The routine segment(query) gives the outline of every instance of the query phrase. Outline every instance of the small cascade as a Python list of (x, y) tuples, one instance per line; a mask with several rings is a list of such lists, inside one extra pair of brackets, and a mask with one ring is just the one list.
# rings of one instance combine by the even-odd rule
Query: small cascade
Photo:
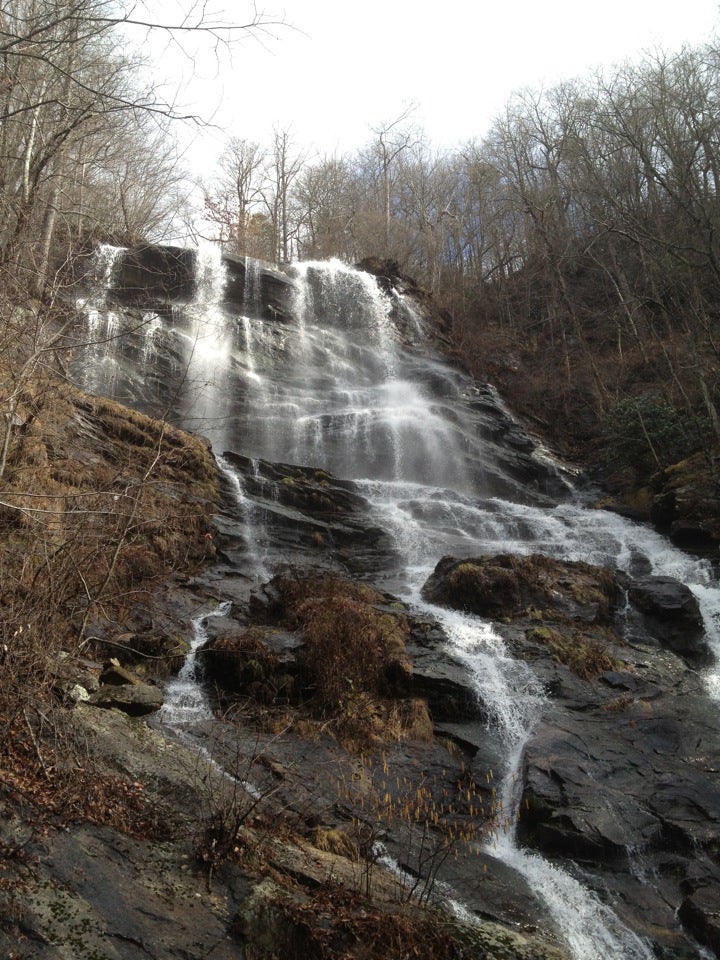
[(707, 692), (716, 699), (720, 699), (720, 591), (711, 561), (686, 554), (648, 526), (631, 522), (614, 513), (588, 508), (578, 496), (554, 506), (519, 503), (495, 497), (485, 499), (465, 496), (448, 487), (434, 488), (420, 484), (369, 481), (360, 485), (385, 525), (400, 539), (411, 578), (424, 579), (431, 573), (436, 560), (446, 554), (465, 556), (489, 553), (543, 554), (559, 559), (587, 562), (637, 576), (661, 576), (674, 578), (688, 585), (697, 598), (709, 643), (717, 660), (706, 672)]
[(246, 256), (244, 262), (243, 316), (248, 317), (257, 314), (259, 311), (261, 292), (261, 262), (251, 257)]
[(512, 657), (491, 625), (475, 617), (426, 603), (415, 594), (411, 599), (423, 614), (429, 614), (441, 624), (449, 641), (449, 650), (456, 659), (464, 663), (475, 684), (479, 698), (490, 715), (490, 721), (504, 741), (507, 757), (505, 773), (498, 793), (495, 828), (486, 849), (490, 855), (518, 872), (545, 906), (576, 960), (653, 960), (654, 955), (650, 948), (625, 926), (611, 908), (566, 871), (537, 854), (526, 850), (517, 845), (516, 830), (522, 787), (521, 764), (524, 748), (546, 703), (546, 696), (542, 686), (529, 665)]
[(193, 635), (189, 652), (183, 665), (177, 676), (167, 685), (165, 701), (160, 713), (161, 720), (171, 728), (184, 728), (212, 718), (212, 711), (200, 681), (199, 668), (197, 661), (197, 652), (208, 639), (206, 625), (209, 618), (225, 616), (231, 607), (230, 602), (222, 602), (215, 610), (198, 615), (192, 620)]
[(266, 552), (263, 548), (263, 535), (262, 524), (256, 517), (257, 508), (252, 499), (246, 495), (240, 477), (223, 455), (217, 458), (218, 465), (228, 485), (234, 511), (241, 518), (239, 522), (240, 533), (245, 545), (245, 557), (254, 578), (261, 582), (271, 579), (272, 573), (267, 564)]
[(76, 298), (75, 305), (79, 314), (85, 317), (85, 324), (78, 342), (74, 347), (74, 352), (82, 354), (86, 375), (83, 385), (89, 392), (100, 392), (112, 396), (112, 389), (108, 389), (109, 373), (111, 378), (112, 356), (120, 327), (120, 317), (107, 303), (107, 291), (111, 287), (122, 249), (108, 244), (103, 244), (97, 248), (84, 295)]

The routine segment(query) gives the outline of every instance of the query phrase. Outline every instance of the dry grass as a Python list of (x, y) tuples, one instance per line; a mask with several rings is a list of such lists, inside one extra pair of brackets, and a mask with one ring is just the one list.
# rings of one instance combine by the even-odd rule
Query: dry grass
[(566, 605), (568, 614), (574, 616), (583, 612), (591, 621), (605, 622), (611, 617), (617, 598), (617, 589), (612, 571), (579, 561), (568, 562), (537, 554), (525, 556), (505, 554), (466, 560), (458, 563), (447, 572), (444, 588), (444, 602), (450, 601), (452, 606), (471, 610), (482, 614), (513, 619), (527, 614), (530, 610), (549, 609), (555, 617), (561, 615), (560, 603)]
[[(297, 657), (297, 673), (293, 685), (293, 701), (300, 712), (293, 728), (311, 738), (317, 735), (317, 726), (336, 735), (348, 749), (360, 751), (389, 740), (414, 739), (428, 741), (433, 737), (432, 721), (425, 702), (409, 698), (412, 665), (405, 648), (410, 635), (410, 623), (405, 611), (392, 609), (388, 604), (388, 597), (368, 585), (327, 575), (314, 577), (282, 576), (273, 580), (273, 600), (264, 613), (274, 622), (299, 633), (303, 642)], [(254, 656), (259, 663), (266, 663), (268, 657)]]
[(528, 639), (545, 647), (557, 661), (569, 667), (571, 671), (584, 680), (593, 680), (604, 672), (618, 669), (621, 663), (613, 656), (599, 638), (584, 636), (580, 631), (572, 631), (568, 634), (547, 626), (531, 628), (526, 634)]
[(47, 697), (48, 679), (60, 650), (76, 650), (82, 641), (84, 625), (97, 613), (118, 620), (173, 570), (190, 568), (212, 551), (210, 518), (219, 495), (215, 464), (204, 442), (108, 401), (92, 399), (51, 378), (37, 378), (22, 392), (17, 409), (17, 426), (12, 438), (0, 495), (0, 535), (4, 544), (0, 557), (0, 643), (4, 652), (4, 685), (0, 697), (0, 716), (7, 728), (29, 702)]

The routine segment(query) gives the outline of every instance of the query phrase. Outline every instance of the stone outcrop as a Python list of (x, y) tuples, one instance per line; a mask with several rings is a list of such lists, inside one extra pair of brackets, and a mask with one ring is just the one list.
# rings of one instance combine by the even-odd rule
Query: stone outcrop
[[(193, 297), (202, 278), (198, 277), (199, 258), (195, 250), (171, 246), (153, 245), (140, 245), (122, 250), (113, 269), (109, 291), (111, 298), (124, 305), (141, 307), (162, 312), (173, 304), (187, 302)], [(233, 309), (251, 309), (254, 314), (267, 320), (287, 321), (292, 319), (295, 287), (290, 277), (269, 263), (223, 254), (222, 261), (225, 271), (222, 298), (223, 302)], [(248, 271), (248, 263), (252, 264), (252, 270)]]
[(720, 891), (717, 886), (709, 886), (705, 885), (696, 890), (684, 900), (680, 907), (679, 916), (686, 928), (694, 935), (698, 942), (713, 951), (716, 955), (720, 957)]
[(194, 250), (170, 246), (143, 245), (126, 249), (120, 256), (111, 279), (110, 293), (120, 302), (130, 304), (141, 303), (145, 305), (166, 303), (177, 300), (189, 300), (195, 291), (197, 282), (196, 277), (197, 255)]
[(701, 666), (711, 664), (713, 657), (705, 633), (703, 621), (697, 599), (688, 587), (675, 579), (668, 577), (645, 577), (632, 581), (629, 590), (629, 600), (644, 617), (649, 634), (667, 648), (685, 659), (690, 665)]
[(522, 556), (502, 554), (463, 560), (451, 557), (442, 558), (422, 589), (423, 597), (433, 603), (493, 618), (514, 618), (533, 609), (539, 613), (551, 607), (552, 617), (585, 622), (608, 621), (619, 593), (613, 574), (603, 568), (582, 563), (568, 563), (540, 555)]
[(311, 557), (314, 566), (369, 574), (390, 564), (394, 555), (390, 539), (371, 517), (367, 500), (358, 493), (353, 483), (339, 479), (327, 471), (310, 467), (256, 460), (228, 451), (223, 455), (241, 477), (244, 492), (252, 501), (252, 517), (262, 524), (271, 557), (291, 562), (295, 559)]
[(641, 487), (625, 482), (615, 483), (620, 489), (616, 496), (602, 502), (602, 506), (629, 518), (651, 523), (677, 546), (702, 555), (716, 556), (720, 539), (720, 488), (718, 482), (718, 450), (712, 450), (695, 454), (658, 472)]
[(118, 684), (102, 685), (99, 690), (89, 696), (88, 704), (109, 709), (118, 709), (131, 716), (139, 717), (154, 713), (162, 707), (164, 700), (162, 692), (158, 687), (142, 683), (134, 683)]
[(650, 511), (650, 517), (657, 527), (668, 535), (676, 545), (693, 550), (716, 550), (720, 539), (720, 490), (717, 477), (717, 464), (709, 459), (717, 454), (699, 453), (664, 470), (653, 479), (652, 486), (653, 496)]
[[(293, 319), (294, 284), (288, 276), (270, 263), (224, 254), (222, 259), (226, 272), (224, 292), (224, 300), (229, 306), (246, 310), (250, 308), (258, 316), (271, 321), (287, 321)], [(248, 271), (248, 262), (252, 269)]]
[[(223, 764), (239, 750), (256, 760), (242, 771), (256, 782), (264, 770), (284, 812), (284, 832), (276, 838), (262, 818), (245, 817), (233, 838), (238, 852), (210, 872), (198, 855), (214, 811), (256, 809), (256, 798), (231, 785), (218, 766), (198, 762), (197, 751), (113, 710), (101, 711), (81, 705), (69, 717), (74, 732), (98, 765), (97, 776), (106, 768), (144, 786), (161, 826), (160, 836), (137, 836), (82, 822), (32, 838), (20, 823), (0, 820), (2, 850), (14, 850), (19, 842), (32, 863), (31, 872), (15, 857), (3, 857), (0, 876), (22, 885), (22, 909), (0, 894), (0, 955), (21, 959), (101, 956), (110, 960), (173, 960), (211, 955), (221, 960), (246, 956), (266, 960), (279, 956), (393, 956), (396, 944), (422, 960), (449, 955), (475, 960), (571, 960), (539, 922), (521, 931), (484, 917), (470, 924), (407, 904), (409, 879), (374, 862), (364, 871), (351, 842), (337, 843), (340, 832), (316, 826), (339, 804), (335, 779), (328, 775), (343, 755), (331, 741), (313, 745), (291, 735), (283, 738), (248, 729), (244, 742), (241, 730), (230, 731), (225, 755), (219, 742), (214, 743), (214, 756)], [(305, 820), (315, 823), (304, 838), (298, 831)], [(514, 899), (522, 895), (515, 880)]]

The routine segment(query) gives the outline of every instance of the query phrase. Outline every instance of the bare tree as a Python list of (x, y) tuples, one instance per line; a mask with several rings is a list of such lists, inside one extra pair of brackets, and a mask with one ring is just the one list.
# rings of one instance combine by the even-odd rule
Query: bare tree
[(212, 187), (205, 191), (205, 216), (216, 228), (215, 238), (219, 240), (228, 252), (240, 255), (263, 256), (265, 252), (252, 248), (252, 217), (262, 209), (264, 171), (267, 158), (264, 150), (256, 142), (234, 137), (229, 141), (218, 162), (219, 173)]
[(382, 190), (384, 237), (384, 252), (387, 256), (390, 252), (390, 233), (392, 214), (393, 175), (395, 162), (402, 153), (418, 141), (417, 133), (408, 123), (416, 108), (414, 103), (409, 105), (393, 120), (373, 129), (377, 139), (375, 145), (380, 166)]
[(274, 260), (279, 263), (289, 261), (292, 255), (292, 242), (297, 242), (299, 225), (291, 218), (292, 206), (292, 188), (303, 167), (306, 155), (294, 152), (290, 131), (277, 129), (273, 133), (273, 145), (266, 169), (266, 180), (263, 192), (266, 209), (273, 227), (275, 251)]

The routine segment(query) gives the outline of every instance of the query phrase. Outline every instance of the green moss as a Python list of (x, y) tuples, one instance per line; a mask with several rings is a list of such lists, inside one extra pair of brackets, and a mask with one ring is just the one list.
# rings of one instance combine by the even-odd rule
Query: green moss
[(606, 646), (596, 637), (587, 638), (578, 631), (574, 631), (569, 635), (547, 626), (532, 628), (526, 631), (526, 636), (529, 641), (542, 645), (550, 652), (555, 660), (563, 664), (582, 679), (590, 681), (606, 671), (617, 669), (622, 664), (611, 655)]

